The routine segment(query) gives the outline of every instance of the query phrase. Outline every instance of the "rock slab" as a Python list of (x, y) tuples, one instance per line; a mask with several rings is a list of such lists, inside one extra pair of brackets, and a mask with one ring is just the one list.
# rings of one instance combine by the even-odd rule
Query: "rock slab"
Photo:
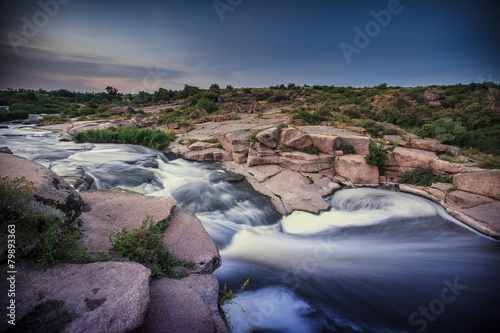
[(145, 321), (142, 333), (158, 333), (162, 332), (181, 333), (200, 333), (229, 332), (229, 329), (222, 319), (218, 310), (218, 292), (219, 288), (217, 280), (211, 275), (191, 275), (182, 279), (172, 279), (166, 278), (152, 281), (150, 287), (151, 309)]
[(174, 199), (165, 197), (150, 197), (134, 192), (118, 188), (109, 190), (83, 191), (82, 196), (85, 202), (85, 209), (81, 216), (83, 223), (82, 229), (84, 236), (84, 246), (90, 251), (110, 251), (112, 247), (108, 238), (110, 234), (123, 228), (130, 229), (139, 227), (147, 214), (153, 216), (153, 222), (157, 223), (170, 217), (171, 213), (177, 204)]
[[(139, 330), (146, 316), (150, 304), (149, 287), (150, 270), (139, 264), (131, 262), (98, 262), (84, 265), (70, 264), (62, 264), (46, 268), (35, 267), (27, 263), (18, 266), (18, 271), (23, 273), (16, 276), (16, 329), (26, 332), (66, 332), (70, 333), (129, 332)], [(6, 320), (1, 320), (0, 331), (5, 331)], [(2, 279), (2, 287), (6, 282)]]

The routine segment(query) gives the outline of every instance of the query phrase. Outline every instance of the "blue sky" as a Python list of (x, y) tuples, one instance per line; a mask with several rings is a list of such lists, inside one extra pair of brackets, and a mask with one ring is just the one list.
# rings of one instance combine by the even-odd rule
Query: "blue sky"
[[(212, 82), (224, 87), (229, 84), (237, 87), (261, 87), (284, 83), (332, 85), (373, 86), (384, 82), (390, 85), (409, 86), (464, 83), (500, 80), (499, 43), (500, 21), (496, 17), (500, 11), (500, 3), (491, 1), (441, 1), (419, 0), (360, 1), (208, 0), (161, 1), (103, 0), (19, 0), (1, 3), (2, 20), (0, 26), (0, 88), (65, 89), (84, 91), (103, 91), (109, 84), (123, 92), (154, 91), (159, 88), (180, 89), (186, 84), (207, 88)], [(380, 13), (384, 24), (377, 23), (371, 12)], [(350, 54), (346, 57), (340, 45), (349, 45)], [(364, 35), (356, 40), (356, 26)]]

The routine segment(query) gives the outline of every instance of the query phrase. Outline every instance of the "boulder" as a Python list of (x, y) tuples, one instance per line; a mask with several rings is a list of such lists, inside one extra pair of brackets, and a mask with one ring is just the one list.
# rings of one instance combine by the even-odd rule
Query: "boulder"
[(500, 200), (500, 169), (495, 169), (493, 170), (488, 170), (477, 172), (462, 173), (454, 176), (453, 183), (460, 190), (487, 196), (495, 199)]
[[(283, 171), (268, 179), (262, 183), (266, 188), (279, 197), (285, 210), (282, 214), (289, 214), (296, 210), (300, 210), (315, 213), (329, 209), (330, 206), (324, 201), (319, 193), (321, 189), (318, 185), (311, 184), (310, 180), (299, 173), (289, 170), (283, 170)], [(276, 207), (277, 205), (273, 203)]]
[(133, 107), (127, 106), (129, 107), (124, 107), (120, 109), (120, 112), (123, 113), (129, 114), (133, 114), (135, 113), (135, 109)]
[(157, 118), (158, 120), (158, 115), (153, 115), (149, 117), (147, 117), (142, 119), (143, 125), (145, 127), (154, 127), (156, 124)]
[[(87, 333), (110, 332), (130, 332), (140, 330), (148, 311), (150, 302), (149, 287), (150, 270), (139, 264), (131, 262), (97, 262), (83, 265), (71, 264), (61, 264), (45, 268), (35, 267), (28, 263), (16, 265), (17, 270), (23, 273), (16, 276), (16, 330), (20, 332), (83, 332)], [(7, 320), (2, 320), (0, 324), (0, 331), (7, 329)], [(2, 309), (6, 307), (7, 297), (2, 297)], [(8, 290), (3, 288), (8, 281), (2, 278), (2, 290)]]
[(209, 149), (188, 151), (182, 155), (186, 160), (203, 161), (214, 161), (218, 162), (223, 161), (230, 161), (233, 159), (230, 153), (222, 149), (214, 148), (207, 148)]
[(453, 174), (460, 173), (462, 170), (462, 165), (438, 159), (434, 160), (430, 160), (430, 167), (438, 174), (444, 175), (449, 174)]
[(11, 150), (7, 147), (6, 146), (4, 147), (0, 147), (0, 153), (7, 154), (13, 154)]
[(320, 151), (327, 154), (335, 154), (337, 150), (340, 145), (341, 140), (340, 137), (327, 135), (317, 134), (310, 134), (313, 144)]
[(314, 155), (301, 152), (283, 152), (279, 158), (279, 162), (280, 166), (296, 171), (303, 172), (318, 172), (322, 170), (330, 169), (334, 166), (335, 156), (322, 154), (318, 155)]
[(140, 128), (143, 128), (144, 126), (142, 119), (143, 118), (137, 117), (132, 117), (130, 120), (131, 123)]
[(294, 119), (293, 118), (292, 123), (298, 126), (306, 126), (308, 125), (307, 121), (306, 121), (303, 119)]
[(83, 237), (83, 246), (90, 251), (110, 251), (112, 248), (108, 237), (115, 231), (121, 230), (122, 228), (131, 229), (141, 226), (144, 219), (147, 215), (153, 216), (153, 223), (156, 224), (170, 217), (173, 210), (177, 204), (174, 199), (166, 197), (161, 197), (145, 196), (141, 194), (127, 190), (118, 188), (108, 190), (97, 190), (82, 192), (81, 195), (85, 202), (85, 209), (81, 216)]
[(213, 134), (219, 141), (225, 150), (229, 151), (232, 155), (234, 161), (238, 163), (246, 163), (246, 155), (249, 149), (249, 143), (247, 140), (250, 133), (246, 130), (241, 130), (243, 131), (238, 131), (227, 133), (220, 131), (214, 131)]
[(190, 118), (190, 119), (194, 120), (207, 115), (208, 113), (205, 109), (201, 108), (199, 109), (197, 109), (191, 113)]
[(191, 211), (178, 207), (174, 211), (174, 215), (169, 226), (164, 232), (164, 241), (168, 250), (178, 258), (187, 261), (191, 261), (195, 263), (195, 267), (190, 269), (190, 273), (205, 274), (210, 274), (218, 268), (221, 264), (221, 258), (218, 250), (199, 219)]
[(164, 332), (181, 333), (211, 333), (215, 332), (224, 333), (230, 331), (221, 316), (218, 309), (218, 296), (219, 288), (218, 281), (211, 275), (191, 275), (182, 279), (172, 279), (166, 278), (152, 281), (150, 285), (150, 290), (151, 308), (147, 317), (144, 323), (143, 332), (156, 333)]
[(201, 151), (207, 149), (216, 148), (218, 145), (219, 144), (206, 142), (201, 141), (197, 141), (189, 146), (189, 149), (193, 151)]
[(454, 149), (454, 147), (447, 145), (441, 144), (439, 141), (431, 139), (415, 139), (410, 142), (411, 149), (412, 148), (424, 150), (436, 152), (447, 152)]
[(284, 128), (281, 133), (281, 145), (285, 148), (293, 149), (296, 150), (300, 150), (306, 147), (312, 147), (313, 145), (312, 141), (309, 135), (299, 131), (294, 128)]
[[(21, 157), (9, 154), (0, 154), (0, 177), (7, 177), (11, 179), (19, 178), (24, 176), (29, 181), (33, 182), (36, 189), (32, 196), (35, 202), (45, 207), (51, 212), (54, 208), (62, 213), (65, 217), (65, 222), (70, 223), (80, 215), (83, 209), (84, 203), (79, 194), (57, 174), (43, 166)], [(42, 207), (43, 211), (47, 209)]]
[(181, 127), (179, 122), (173, 122), (171, 123), (170, 123), (167, 125), (169, 129), (179, 129)]
[(440, 95), (433, 90), (427, 89), (424, 93), (424, 97), (425, 97), (427, 101), (437, 101), (441, 99)]
[(351, 182), (356, 186), (378, 186), (379, 182), (379, 171), (376, 166), (372, 166), (367, 164), (364, 156), (358, 155), (345, 155), (337, 158), (334, 164), (336, 173), (341, 176), (345, 178)]
[(413, 170), (418, 167), (429, 167), (432, 160), (437, 160), (438, 158), (436, 154), (432, 152), (412, 149), (400, 147), (396, 147), (393, 151), (388, 153), (388, 160), (386, 161), (388, 173), (388, 175), (401, 176), (404, 172)]
[(256, 135), (257, 140), (266, 146), (270, 148), (276, 148), (276, 141), (278, 138), (278, 131), (276, 127), (272, 127), (272, 128), (267, 129), (260, 132)]

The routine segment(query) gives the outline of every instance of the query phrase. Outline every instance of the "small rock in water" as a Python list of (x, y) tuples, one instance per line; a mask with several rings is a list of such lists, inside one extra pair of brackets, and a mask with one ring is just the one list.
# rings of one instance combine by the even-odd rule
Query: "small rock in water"
[(238, 174), (228, 171), (217, 170), (219, 171), (212, 173), (209, 177), (210, 182), (215, 183), (217, 183), (223, 181), (230, 183), (235, 183), (243, 181), (246, 178), (242, 175)]

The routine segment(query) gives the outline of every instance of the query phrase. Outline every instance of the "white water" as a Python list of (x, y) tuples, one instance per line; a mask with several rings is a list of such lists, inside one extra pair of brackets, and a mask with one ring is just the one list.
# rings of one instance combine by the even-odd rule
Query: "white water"
[[(240, 185), (228, 183), (219, 177), (225, 174), (214, 165), (188, 162), (181, 159), (170, 160), (153, 149), (128, 145), (81, 145), (59, 142), (54, 134), (26, 129), (0, 129), (0, 146), (7, 145), (16, 153), (48, 166), (61, 175), (78, 176), (85, 174), (94, 177), (94, 188), (124, 187), (149, 195), (174, 197), (181, 206), (194, 211), (201, 220), (221, 252), (224, 265), (213, 274), (234, 291), (249, 278), (249, 286), (233, 303), (224, 306), (235, 332), (244, 332), (252, 328), (262, 332), (416, 332), (426, 324), (425, 332), (494, 332), (498, 329), (500, 265), (500, 247), (498, 243), (476, 233), (454, 220), (440, 207), (425, 199), (404, 193), (375, 189), (360, 189), (342, 190), (326, 200), (332, 207), (330, 211), (317, 215), (299, 212), (283, 217), (272, 210), (268, 202), (258, 194)], [(437, 315), (425, 319), (418, 311), (439, 301), (447, 282), (455, 281), (468, 287)]]

